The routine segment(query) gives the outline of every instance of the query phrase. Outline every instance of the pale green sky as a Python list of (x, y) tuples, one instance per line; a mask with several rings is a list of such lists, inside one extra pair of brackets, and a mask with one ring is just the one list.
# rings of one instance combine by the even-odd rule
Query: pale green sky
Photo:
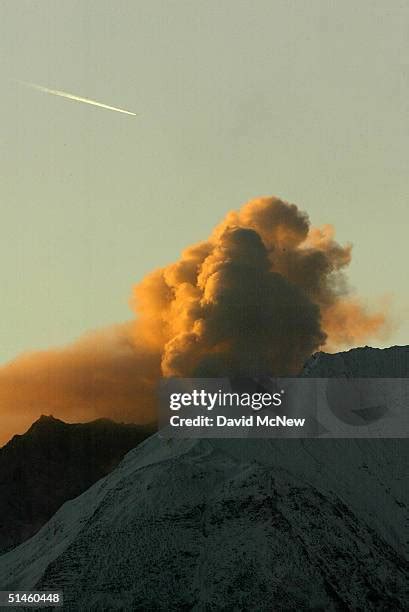
[[(338, 240), (354, 242), (354, 258), (349, 277), (361, 295), (394, 294), (395, 310), (404, 322), (387, 343), (409, 344), (409, 326), (405, 321), (409, 296), (407, 280), (409, 77), (409, 3), (397, 1), (237, 1), (140, 1), (2, 0), (0, 4), (1, 152), (0, 182), (1, 230), (0, 248), (1, 270), (0, 362), (23, 351), (68, 342), (88, 329), (130, 318), (128, 299), (132, 284), (153, 268), (174, 260), (185, 245), (203, 238), (226, 211), (254, 196), (275, 194), (307, 210), (314, 224), (335, 223)], [(140, 113), (137, 118), (47, 95), (18, 85), (12, 79), (34, 82)]]

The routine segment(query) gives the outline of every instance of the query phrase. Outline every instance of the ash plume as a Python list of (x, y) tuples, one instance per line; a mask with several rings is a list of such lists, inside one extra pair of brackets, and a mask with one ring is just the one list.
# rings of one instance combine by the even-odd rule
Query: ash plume
[(111, 418), (118, 422), (150, 423), (155, 419), (155, 397), (153, 390), (160, 373), (160, 363), (157, 356), (131, 342), (128, 323), (86, 334), (79, 340), (62, 348), (26, 353), (0, 368), (0, 445), (5, 443), (14, 433), (22, 433), (42, 414), (49, 414), (68, 422), (81, 422), (103, 417)]
[(293, 205), (273, 197), (251, 200), (238, 211), (229, 212), (207, 240), (185, 250), (179, 261), (149, 275), (135, 288), (133, 304), (138, 316), (134, 336), (160, 352), (162, 373), (166, 376), (287, 375), (297, 373), (310, 354), (321, 347), (358, 343), (380, 331), (385, 323), (385, 313), (370, 314), (361, 303), (349, 293), (344, 271), (351, 259), (351, 245), (341, 246), (335, 241), (333, 227), (312, 228), (306, 214)]
[(146, 423), (155, 419), (157, 382), (160, 376), (224, 376), (285, 375), (298, 373), (306, 359), (317, 349), (336, 350), (343, 346), (355, 346), (384, 332), (387, 320), (384, 310), (372, 313), (348, 290), (345, 272), (351, 258), (351, 245), (341, 246), (335, 241), (333, 227), (311, 228), (308, 216), (294, 205), (272, 197), (251, 200), (238, 211), (229, 212), (207, 240), (187, 248), (177, 262), (148, 274), (133, 290), (132, 306), (137, 316), (136, 321), (85, 335), (82, 339), (64, 348), (24, 354), (0, 369), (0, 408), (1, 420), (0, 445), (16, 432), (21, 433), (44, 412), (70, 422), (109, 416), (118, 421)]

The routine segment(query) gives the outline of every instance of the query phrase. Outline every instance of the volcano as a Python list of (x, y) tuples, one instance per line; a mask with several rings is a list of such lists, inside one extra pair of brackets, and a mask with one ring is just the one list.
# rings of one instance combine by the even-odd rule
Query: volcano
[[(64, 610), (258, 610), (407, 610), (409, 595), (409, 492), (406, 481), (409, 470), (409, 446), (404, 439), (286, 439), (163, 440), (156, 433), (129, 452), (115, 469), (74, 500), (65, 503), (36, 535), (0, 558), (0, 583), (2, 590), (64, 590)], [(408, 376), (408, 347), (394, 347), (383, 351), (367, 348), (329, 356), (321, 353), (313, 357), (304, 368), (305, 376), (380, 376)]]

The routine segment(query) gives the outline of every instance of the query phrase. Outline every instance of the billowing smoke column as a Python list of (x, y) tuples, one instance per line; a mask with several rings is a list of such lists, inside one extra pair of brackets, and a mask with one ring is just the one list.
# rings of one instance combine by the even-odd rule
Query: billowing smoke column
[(307, 215), (295, 206), (271, 197), (249, 201), (241, 210), (230, 212), (207, 240), (185, 250), (180, 261), (150, 274), (134, 290), (134, 306), (139, 316), (134, 336), (160, 353), (162, 373), (166, 376), (283, 375), (297, 373), (308, 356), (319, 347), (358, 342), (379, 330), (385, 322), (383, 314), (369, 315), (357, 301), (350, 297), (342, 270), (350, 263), (351, 246), (342, 247), (333, 240), (333, 229), (329, 225), (321, 229), (311, 228)]
[(119, 421), (148, 422), (155, 419), (157, 382), (160, 376), (286, 375), (298, 372), (306, 358), (321, 346), (331, 349), (359, 344), (384, 329), (385, 318), (382, 313), (370, 315), (360, 303), (348, 293), (343, 271), (350, 261), (350, 246), (341, 247), (334, 241), (332, 227), (310, 228), (308, 217), (294, 206), (272, 197), (248, 202), (239, 212), (230, 212), (207, 240), (185, 250), (180, 261), (150, 274), (135, 288), (133, 303), (138, 316), (135, 323), (123, 324), (91, 334), (66, 347), (22, 355), (0, 369), (0, 445), (17, 431), (22, 432), (44, 412), (69, 421), (85, 421), (100, 417), (110, 417)]

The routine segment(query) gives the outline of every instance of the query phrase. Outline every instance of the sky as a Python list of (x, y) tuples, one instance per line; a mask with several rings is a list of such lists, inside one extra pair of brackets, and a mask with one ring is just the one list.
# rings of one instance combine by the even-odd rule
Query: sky
[[(49, 1), (3, 0), (0, 4), (0, 77), (2, 81), (0, 159), (0, 284), (1, 288), (0, 361), (4, 363), (23, 351), (65, 344), (87, 330), (132, 318), (129, 303), (131, 287), (149, 271), (177, 259), (183, 247), (204, 238), (226, 212), (259, 195), (275, 195), (308, 211), (313, 224), (334, 223), (338, 242), (353, 242), (353, 261), (348, 272), (351, 285), (370, 300), (391, 295), (393, 317), (398, 324), (385, 345), (409, 343), (407, 261), (408, 194), (409, 6), (407, 2), (364, 1), (212, 1)], [(52, 89), (63, 90), (139, 114), (135, 117), (56, 97), (23, 86), (15, 81), (29, 81)]]

